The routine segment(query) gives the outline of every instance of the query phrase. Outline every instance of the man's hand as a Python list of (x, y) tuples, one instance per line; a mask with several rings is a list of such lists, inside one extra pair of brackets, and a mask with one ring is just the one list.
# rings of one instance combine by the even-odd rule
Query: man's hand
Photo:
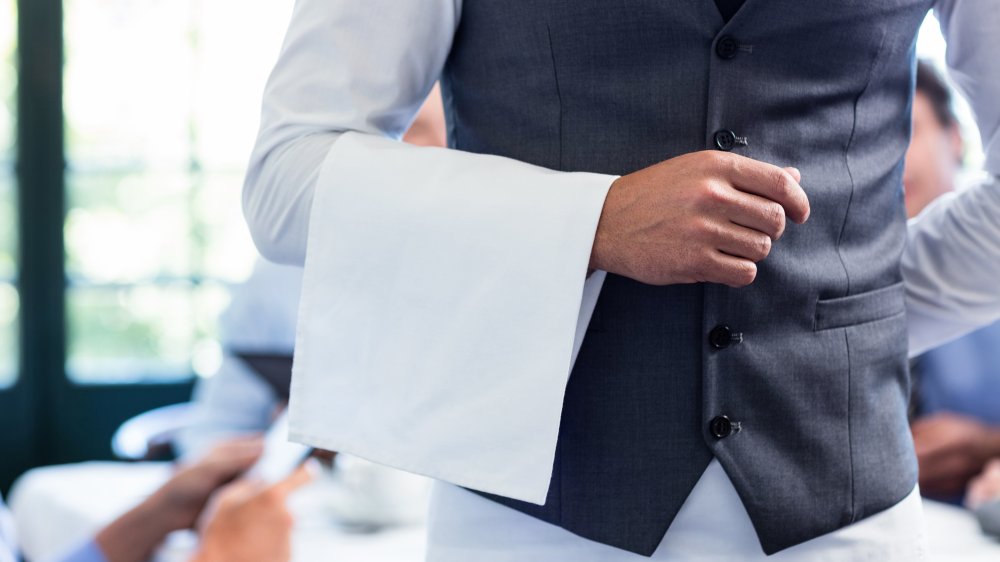
[(202, 535), (200, 547), (192, 562), (285, 562), (291, 558), (291, 538), (293, 519), (286, 506), (288, 495), (312, 479), (314, 470), (307, 464), (298, 469), (286, 479), (274, 485), (267, 486), (259, 482), (240, 480), (223, 489), (206, 512), (207, 518)]
[(219, 445), (198, 462), (180, 468), (169, 481), (140, 504), (105, 527), (95, 537), (96, 542), (108, 562), (140, 562), (151, 557), (155, 549), (171, 531), (193, 526), (213, 492), (248, 468), (261, 455), (262, 445), (260, 438), (238, 438)]
[(919, 465), (919, 483), (923, 492), (939, 495), (953, 495), (962, 493), (971, 478), (980, 472), (991, 457), (1000, 455), (1000, 429), (989, 427), (971, 418), (949, 413), (943, 413), (916, 420), (911, 427)]
[(615, 181), (608, 194), (596, 233), (590, 267), (601, 269), (653, 285), (704, 282), (720, 283), (735, 287), (747, 285), (756, 278), (756, 263), (764, 259), (784, 231), (786, 216), (799, 224), (807, 220), (810, 211), (807, 196), (799, 184), (799, 172), (794, 168), (782, 168), (734, 154), (715, 151), (703, 151), (679, 156), (622, 177)]
[(975, 509), (982, 505), (993, 501), (1000, 500), (1000, 456), (990, 461), (983, 472), (971, 481), (966, 496), (966, 505), (971, 509)]
[(263, 440), (257, 436), (235, 438), (221, 443), (212, 448), (210, 452), (196, 462), (181, 466), (172, 478), (151, 497), (157, 504), (163, 517), (170, 522), (174, 529), (190, 528), (194, 526), (210, 497), (215, 491), (235, 478), (251, 467), (263, 452)]

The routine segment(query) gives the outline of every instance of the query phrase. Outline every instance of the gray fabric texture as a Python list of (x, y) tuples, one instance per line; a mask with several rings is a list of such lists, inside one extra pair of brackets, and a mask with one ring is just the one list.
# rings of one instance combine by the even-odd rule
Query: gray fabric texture
[[(715, 132), (728, 130), (748, 140), (732, 152), (801, 171), (813, 214), (805, 225), (790, 224), (750, 287), (733, 289), (713, 284), (654, 287), (609, 274), (567, 389), (551, 487), (544, 507), (492, 496), (496, 501), (590, 539), (650, 556), (710, 460), (717, 457), (737, 489), (766, 553), (773, 553), (871, 516), (899, 502), (916, 484), (916, 465), (905, 414), (909, 389), (906, 330), (899, 265), (905, 230), (901, 172), (910, 131), (915, 35), (932, 2), (928, 0), (832, 1), (750, 0), (726, 23), (711, 0), (464, 0), (462, 18), (442, 77), (450, 146), (466, 151), (502, 155), (558, 170), (626, 174), (674, 156), (716, 147)], [(708, 333), (723, 324), (744, 337), (721, 350), (709, 344)], [(742, 429), (719, 439), (710, 432), (712, 418), (725, 415)]]

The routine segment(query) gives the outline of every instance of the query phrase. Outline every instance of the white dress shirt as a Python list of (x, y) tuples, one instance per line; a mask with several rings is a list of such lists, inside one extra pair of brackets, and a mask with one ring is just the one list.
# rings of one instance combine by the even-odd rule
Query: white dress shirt
[[(405, 130), (442, 69), (462, 9), (460, 0), (392, 1), (298, 0), (281, 54), (266, 89), (260, 134), (252, 157), (244, 193), (244, 209), (258, 248), (269, 259), (305, 266), (291, 401), (292, 438), (320, 447), (342, 451), (449, 482), (535, 503), (544, 501), (551, 473), (565, 384), (603, 279), (599, 273), (584, 282), (594, 231), (612, 176), (550, 171), (502, 157), (407, 146), (394, 141)], [(913, 226), (904, 262), (915, 352), (970, 328), (982, 318), (1000, 316), (1000, 230), (995, 223), (970, 233), (964, 227), (971, 212), (987, 218), (1000, 213), (1000, 185), (984, 184), (930, 210)], [(601, 546), (568, 534), (547, 533), (548, 525), (514, 512), (483, 529), (472, 515), (504, 509), (452, 487), (439, 487), (434, 512), (468, 515), (437, 519), (431, 534), (431, 560), (560, 560)], [(1000, 63), (991, 50), (1000, 19), (995, 0), (939, 0), (937, 8), (949, 46), (948, 64), (978, 114), (990, 172), (1000, 172), (1000, 108), (992, 103), (1000, 94)], [(692, 494), (677, 519), (711, 506), (736, 517), (729, 534), (711, 522), (714, 541), (737, 546), (736, 552), (760, 552), (755, 538), (741, 535), (750, 523), (724, 472), (714, 462)], [(920, 540), (918, 499), (914, 493), (881, 518), (870, 518), (885, 560), (910, 560)], [(821, 538), (814, 552), (830, 552), (839, 541), (857, 545), (856, 525)], [(464, 554), (450, 559), (438, 538), (462, 535)], [(495, 541), (505, 536), (528, 542), (516, 557)], [(959, 282), (964, 296), (940, 300), (930, 296)], [(943, 319), (955, 325), (946, 331), (935, 328)], [(822, 560), (807, 554), (786, 560)], [(545, 552), (565, 552), (565, 558), (548, 557)]]
[(269, 353), (291, 355), (293, 351), (302, 271), (300, 267), (281, 266), (259, 259), (249, 279), (233, 291), (233, 300), (220, 318), (220, 338), (223, 349), (223, 359), (218, 371), (211, 377), (197, 380), (192, 401), (194, 412), (194, 421), (178, 435), (177, 443), (183, 455), (198, 458), (219, 442), (237, 435), (264, 432), (269, 428), (282, 404), (278, 396), (266, 381), (236, 356), (236, 352)]
[(18, 559), (16, 545), (17, 543), (12, 518), (3, 500), (2, 496), (0, 496), (0, 562), (16, 562)]

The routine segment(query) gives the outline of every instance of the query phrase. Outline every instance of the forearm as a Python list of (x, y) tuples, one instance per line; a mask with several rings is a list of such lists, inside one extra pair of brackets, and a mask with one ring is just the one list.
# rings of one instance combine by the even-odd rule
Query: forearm
[(993, 458), (1000, 458), (1000, 427), (994, 426), (990, 426), (984, 434), (981, 444), (981, 455), (985, 463), (986, 462)]
[(907, 245), (902, 262), (902, 274), (906, 282), (911, 354), (915, 355), (989, 323), (1000, 316), (1000, 289), (997, 284), (1000, 274), (1000, 180), (993, 178), (953, 196), (942, 198), (910, 222)]
[(100, 531), (96, 537), (96, 541), (108, 562), (142, 562), (150, 558), (169, 533), (177, 528), (161, 505), (162, 501), (159, 495), (154, 495), (117, 519)]

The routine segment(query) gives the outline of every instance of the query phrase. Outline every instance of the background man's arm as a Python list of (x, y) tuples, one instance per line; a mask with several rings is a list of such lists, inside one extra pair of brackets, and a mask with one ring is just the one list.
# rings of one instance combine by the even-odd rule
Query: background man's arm
[(910, 222), (907, 247), (904, 253), (902, 265), (907, 288), (907, 302), (911, 355), (916, 355), (1000, 318), (1000, 178), (1000, 122), (1000, 61), (992, 45), (1000, 25), (1000, 14), (993, 0), (938, 0), (935, 8), (947, 41), (947, 60), (950, 75), (975, 112), (986, 155), (985, 168), (992, 176), (981, 184), (956, 194), (942, 197)]

